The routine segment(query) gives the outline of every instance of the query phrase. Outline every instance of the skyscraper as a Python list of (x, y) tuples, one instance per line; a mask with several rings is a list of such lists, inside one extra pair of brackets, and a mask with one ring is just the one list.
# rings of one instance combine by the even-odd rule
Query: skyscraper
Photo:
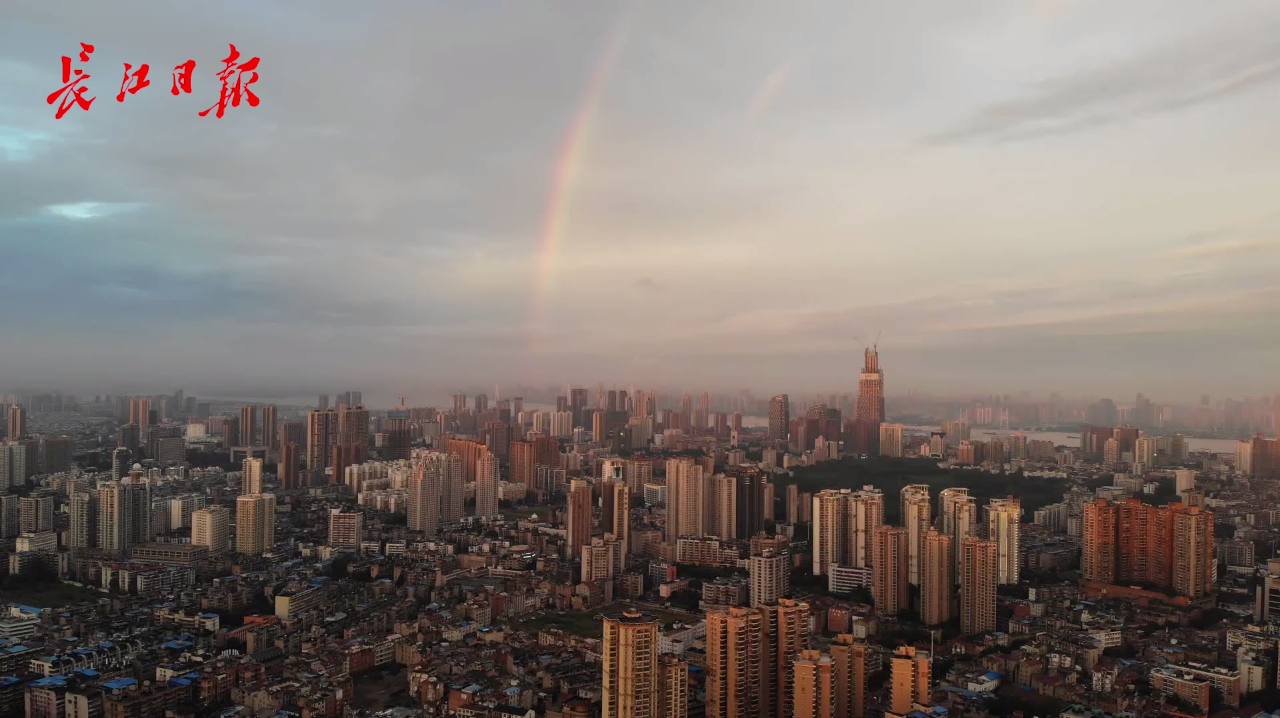
[(706, 617), (706, 691), (705, 714), (708, 718), (758, 718), (763, 715), (772, 715), (773, 711), (764, 712), (763, 693), (761, 684), (767, 658), (764, 646), (764, 618), (758, 610), (739, 607), (728, 607), (708, 611)]
[(881, 424), (879, 428), (879, 452), (880, 456), (899, 458), (903, 456), (904, 428), (902, 424)]
[(900, 518), (907, 532), (908, 550), (908, 577), (911, 585), (919, 585), (920, 580), (919, 576), (924, 533), (931, 527), (931, 502), (928, 484), (907, 485), (900, 491)]
[(1020, 499), (1010, 496), (1004, 499), (991, 499), (983, 509), (986, 515), (987, 537), (997, 544), (996, 580), (999, 585), (1010, 585), (1018, 583), (1020, 574), (1020, 518), (1021, 514)]
[(147, 430), (151, 424), (151, 399), (148, 397), (130, 397), (129, 402), (129, 423), (136, 424), (139, 428), (139, 435), (143, 437), (147, 436)]
[(239, 495), (236, 502), (237, 514), (235, 537), (236, 552), (248, 555), (260, 555), (275, 544), (275, 496), (270, 494)]
[(300, 446), (296, 443), (289, 443), (281, 446), (280, 451), (280, 457), (277, 470), (282, 490), (287, 491), (296, 490), (302, 488), (300, 463)]
[(855, 424), (857, 434), (854, 438), (855, 447), (858, 452), (870, 455), (878, 454), (879, 429), (885, 418), (884, 393), (884, 377), (881, 371), (878, 358), (878, 346), (874, 345), (864, 350), (864, 366), (859, 378), (859, 393), (855, 410)]
[(958, 549), (961, 541), (978, 533), (978, 513), (975, 499), (969, 495), (967, 488), (954, 487), (943, 489), (939, 494), (939, 511), (941, 526), (941, 533), (950, 537), (954, 562), (953, 577), (959, 582), (960, 556)]
[(775, 603), (790, 592), (790, 556), (788, 552), (779, 553), (766, 549), (761, 554), (751, 556), (748, 562), (749, 568), (749, 606), (756, 607)]
[(96, 492), (82, 491), (74, 491), (70, 497), (69, 508), (70, 530), (68, 541), (69, 548), (74, 549), (92, 548), (96, 546), (98, 509)]
[(1172, 588), (1177, 594), (1193, 599), (1200, 599), (1212, 592), (1216, 563), (1216, 555), (1214, 545), (1214, 513), (1195, 507), (1185, 507), (1179, 504), (1172, 510), (1173, 522)]
[(703, 467), (697, 464), (691, 458), (669, 459), (666, 464), (667, 505), (666, 510), (666, 541), (674, 545), (681, 536), (700, 536), (705, 534), (705, 516), (703, 503), (706, 496), (705, 477)]
[(500, 479), (498, 458), (492, 453), (486, 450), (481, 454), (477, 463), (476, 474), (476, 514), (480, 516), (492, 516), (498, 514), (499, 502), (499, 483)]
[(251, 458), (245, 459), (242, 463), (242, 479), (241, 483), (242, 489), (241, 493), (246, 495), (263, 493), (263, 460), (259, 458)]
[(1117, 575), (1117, 507), (1104, 499), (1098, 499), (1093, 502), (1085, 504), (1083, 508), (1081, 570), (1081, 579), (1111, 584), (1115, 582)]
[(25, 410), (23, 406), (19, 404), (13, 404), (8, 407), (7, 416), (7, 438), (12, 442), (24, 437), (26, 433)]
[(269, 452), (274, 452), (279, 450), (279, 436), (277, 430), (277, 407), (271, 403), (261, 408), (261, 440), (259, 443), (267, 448)]
[(37, 533), (53, 531), (54, 505), (54, 498), (50, 496), (27, 496), (20, 499), (20, 528), (22, 533)]
[(835, 714), (834, 662), (832, 657), (815, 650), (803, 650), (792, 663), (794, 693), (793, 708), (789, 714), (795, 718), (833, 718)]
[(337, 442), (338, 428), (338, 412), (332, 408), (308, 412), (307, 418), (306, 441), (306, 468), (313, 472), (321, 472), (330, 466), (332, 461), (332, 451)]
[(257, 429), (257, 416), (256, 405), (248, 404), (240, 407), (239, 436), (236, 446), (251, 447), (256, 445)]
[(656, 715), (660, 718), (688, 718), (688, 663), (670, 655), (663, 655), (659, 657), (658, 670), (658, 709)]
[(603, 500), (602, 523), (606, 533), (611, 535), (621, 544), (621, 551), (624, 558), (630, 551), (630, 493), (625, 482), (619, 479), (610, 479), (601, 483)]
[(908, 555), (908, 533), (906, 528), (882, 525), (876, 529), (873, 545), (873, 584), (872, 589), (876, 611), (881, 615), (896, 616), (909, 607)]
[(410, 530), (424, 532), (427, 537), (434, 537), (438, 531), (441, 513), (441, 501), (445, 463), (450, 459), (449, 455), (432, 452), (424, 452), (417, 457), (409, 482), (407, 494), (407, 525)]
[(112, 481), (98, 486), (98, 517), (97, 521), (98, 539), (98, 548), (122, 554), (134, 545), (147, 541), (150, 536), (150, 524), (151, 504), (149, 487), (144, 483), (135, 483), (130, 477), (119, 481)]
[(789, 434), (790, 418), (788, 394), (782, 394), (771, 397), (769, 404), (769, 421), (768, 440), (773, 441), (782, 441), (787, 439)]
[(658, 713), (659, 702), (659, 623), (653, 616), (629, 610), (622, 613), (605, 615), (603, 631), (603, 672), (601, 702), (602, 718), (665, 718)]
[(706, 534), (729, 540), (736, 539), (736, 528), (737, 508), (736, 504), (737, 484), (735, 477), (719, 474), (707, 478), (707, 494), (704, 500), (705, 508), (704, 530)]
[(941, 625), (950, 620), (952, 615), (952, 598), (955, 586), (954, 571), (954, 562), (951, 537), (931, 528), (923, 538), (920, 580), (921, 622), (930, 626)]
[(890, 703), (885, 715), (901, 718), (919, 707), (926, 707), (931, 701), (931, 657), (910, 646), (899, 646), (891, 657), (890, 670)]
[(589, 544), (591, 535), (592, 521), (592, 492), (590, 484), (585, 479), (573, 479), (570, 484), (567, 512), (567, 535), (566, 558), (581, 556), (582, 547)]
[(510, 471), (508, 476), (511, 483), (524, 485), (527, 492), (533, 492), (535, 488), (534, 483), (534, 474), (536, 465), (535, 456), (535, 446), (532, 442), (522, 441), (511, 441), (508, 447), (509, 463)]
[(207, 547), (211, 555), (221, 554), (227, 551), (229, 543), (230, 529), (230, 513), (225, 506), (212, 506), (192, 511), (192, 544)]
[(971, 635), (996, 630), (996, 601), (997, 545), (995, 541), (968, 537), (961, 544), (961, 629), (964, 634)]
[(877, 489), (865, 486), (862, 490), (838, 489), (824, 490), (813, 496), (813, 575), (826, 575), (832, 566), (865, 568), (874, 564), (873, 551), (875, 532), (883, 524), (884, 508), (883, 494)]
[(758, 609), (764, 617), (764, 629), (765, 647), (763, 653), (766, 662), (762, 666), (762, 686), (764, 711), (769, 712), (768, 706), (772, 703), (774, 714), (780, 716), (791, 715), (793, 696), (791, 661), (809, 645), (810, 609), (807, 603), (781, 597), (776, 603), (762, 606)]
[(863, 718), (866, 714), (867, 670), (867, 644), (857, 641), (852, 634), (841, 634), (836, 636), (830, 650), (834, 662), (835, 686), (835, 715), (841, 718)]

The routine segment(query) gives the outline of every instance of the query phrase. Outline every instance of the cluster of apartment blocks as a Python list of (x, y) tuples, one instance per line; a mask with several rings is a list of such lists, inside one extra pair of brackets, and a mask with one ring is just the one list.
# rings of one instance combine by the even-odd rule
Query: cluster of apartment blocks
[(955, 595), (959, 586), (959, 615), (964, 633), (980, 633), (996, 629), (996, 585), (1018, 583), (1020, 570), (1021, 508), (1018, 498), (992, 499), (983, 508), (984, 520), (979, 523), (977, 502), (964, 488), (948, 488), (939, 493), (937, 526), (933, 520), (932, 501), (928, 485), (908, 485), (900, 491), (900, 527), (884, 523), (884, 494), (875, 488), (826, 490), (813, 496), (813, 574), (827, 576), (832, 591), (870, 585), (878, 613), (894, 616), (909, 609), (909, 586), (919, 586), (921, 598), (921, 619), (927, 626), (944, 624), (956, 614)]

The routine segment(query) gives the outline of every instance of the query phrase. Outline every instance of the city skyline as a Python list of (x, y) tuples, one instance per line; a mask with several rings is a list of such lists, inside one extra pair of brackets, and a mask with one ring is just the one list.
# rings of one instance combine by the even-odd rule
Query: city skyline
[[(510, 4), (500, 13), (400, 2), (370, 12), (335, 3), (308, 3), (305, 15), (284, 5), (252, 22), (202, 9), (60, 0), (15, 8), (0, 31), (0, 109), (0, 240), (9, 258), (0, 270), (0, 298), (27, 309), (0, 318), (0, 384), (138, 390), (140, 382), (176, 385), (197, 373), (206, 392), (311, 394), (316, 386), (376, 377), (389, 397), (437, 384), (614, 378), (799, 392), (851, 385), (851, 356), (880, 331), (893, 392), (978, 387), (998, 394), (1049, 385), (1064, 393), (1180, 395), (1254, 395), (1275, 390), (1266, 359), (1280, 349), (1275, 306), (1280, 220), (1270, 200), (1277, 149), (1269, 139), (1279, 113), (1275, 4), (1004, 2), (942, 9), (916, 1), (876, 7), (814, 1), (808, 13), (759, 2), (734, 17), (736, 31), (722, 36), (721, 10), (659, 3), (594, 3), (590, 9)], [(200, 119), (226, 41), (261, 59), (258, 106)], [(41, 99), (56, 86), (58, 57), (91, 40), (90, 88), (102, 101), (57, 121)], [(158, 85), (112, 103), (120, 62), (150, 62), (160, 75), (187, 56), (197, 60), (196, 94), (174, 98)]]

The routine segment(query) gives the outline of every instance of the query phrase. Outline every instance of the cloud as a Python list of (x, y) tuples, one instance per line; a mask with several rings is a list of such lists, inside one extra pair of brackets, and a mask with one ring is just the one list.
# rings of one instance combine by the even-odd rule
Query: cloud
[(1204, 30), (1174, 42), (1140, 52), (1122, 61), (1040, 82), (1024, 96), (988, 105), (960, 125), (927, 138), (931, 144), (955, 144), (976, 141), (1013, 141), (1067, 134), (1179, 110), (1227, 98), (1276, 83), (1280, 78), (1280, 24), (1273, 16), (1254, 25)]
[[(1271, 370), (1247, 352), (1265, 352), (1275, 255), (1244, 246), (1275, 235), (1242, 219), (1273, 210), (1273, 132), (1280, 115), (1263, 92), (1249, 114), (1216, 101), (1272, 86), (1273, 44), (1258, 16), (1192, 0), (1150, 0), (1157, 14), (1086, 2), (1056, 11), (1008, 4), (856, 3), (820, 0), (800, 9), (751, 0), (727, 22), (722, 9), (637, 2), (576, 171), (545, 320), (531, 349), (526, 324), (549, 176), (618, 9), (610, 1), (569, 9), (527, 2), (488, 6), (391, 0), (378, 12), (331, 0), (156, 7), (145, 1), (48, 0), (15, 8), (0, 30), (0, 304), (24, 309), (0, 315), (0, 390), (166, 391), (186, 381), (233, 396), (363, 386), (371, 398), (426, 384), (625, 381), (794, 390), (851, 386), (863, 338), (882, 330), (896, 389), (944, 383), (1090, 388), (1101, 382), (1184, 388), (1194, 382), (1272, 387)], [(226, 41), (261, 59), (258, 108), (231, 108), (222, 120), (196, 115), (213, 102)], [(56, 57), (92, 40), (92, 89), (106, 99), (57, 121), (43, 99), (57, 75)], [(193, 94), (174, 97), (158, 83), (117, 104), (112, 99), (122, 61), (166, 69), (189, 56), (198, 62)], [(999, 98), (1028, 85), (1033, 92), (965, 124), (968, 152), (937, 152), (917, 142), (971, 97)], [(1091, 127), (1113, 126), (1088, 153), (1028, 142), (1013, 152), (990, 143)], [(1204, 112), (1152, 134), (1115, 118), (1177, 111), (1189, 101)], [(1187, 344), (1212, 341), (1233, 373), (1201, 372), (1199, 352), (1168, 350), (1170, 335)], [(1096, 48), (1162, 46), (1111, 68), (1090, 67)], [(1246, 262), (1187, 262), (1203, 256), (1248, 257)], [(1199, 226), (1226, 229), (1191, 241), (1186, 234)]]
[(135, 203), (120, 203), (94, 202), (90, 201), (62, 204), (55, 204), (45, 207), (46, 211), (63, 218), (73, 220), (85, 220), (108, 216), (137, 209), (142, 205)]
[(1277, 246), (1273, 243), (1248, 240), (1232, 240), (1174, 248), (1168, 252), (1170, 256), (1183, 259), (1196, 259), (1243, 254), (1252, 254)]

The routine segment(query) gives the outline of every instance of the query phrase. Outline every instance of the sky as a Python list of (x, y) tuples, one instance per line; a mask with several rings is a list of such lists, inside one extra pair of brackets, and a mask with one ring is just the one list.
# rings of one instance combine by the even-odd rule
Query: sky
[[(598, 383), (791, 392), (855, 390), (863, 343), (878, 339), (889, 392), (1055, 391), (1179, 400), (1206, 394), (1257, 395), (1280, 390), (1280, 201), (1280, 5), (1271, 0), (1024, 0), (825, 2), (595, 0), (155, 3), (130, 0), (11, 0), (0, 37), (0, 389), (303, 395), (353, 386), (384, 397), (499, 383)], [(223, 118), (197, 115), (216, 103), (229, 42), (259, 62), (255, 106), (228, 107)], [(87, 73), (91, 107), (54, 120), (63, 54)], [(151, 85), (116, 102), (125, 63), (149, 63)], [(171, 67), (195, 59), (192, 93), (171, 94)], [(76, 59), (81, 41), (96, 48), (86, 65)]]

